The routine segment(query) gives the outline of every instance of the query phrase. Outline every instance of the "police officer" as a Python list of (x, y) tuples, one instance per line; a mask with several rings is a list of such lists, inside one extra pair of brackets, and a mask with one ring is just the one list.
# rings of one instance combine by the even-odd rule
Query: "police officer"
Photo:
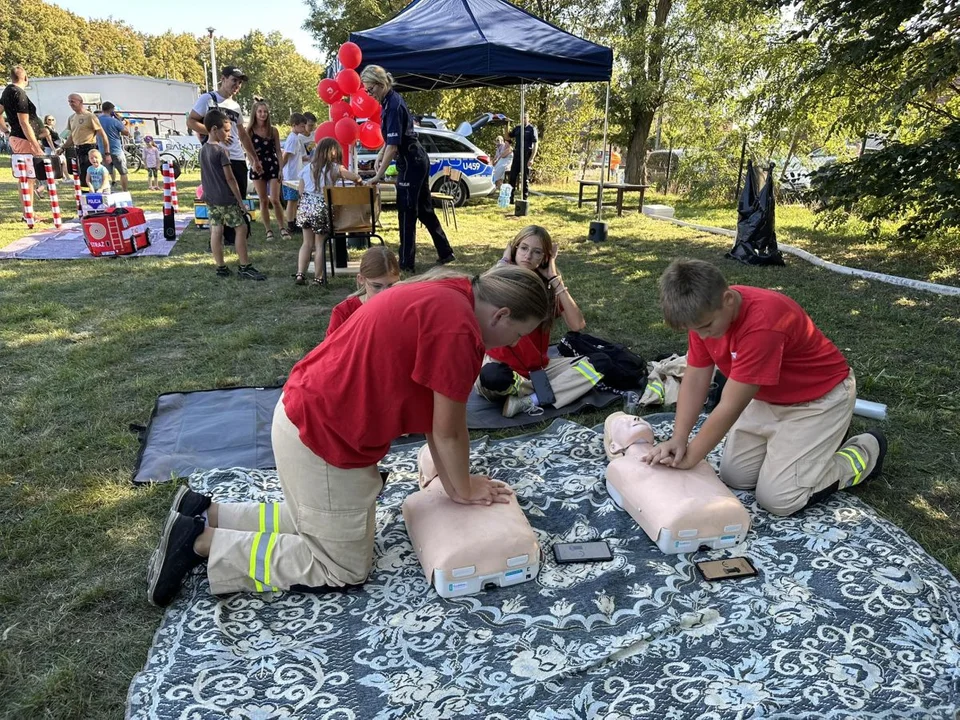
[[(514, 146), (514, 151), (512, 163), (508, 176), (508, 181), (512, 188), (510, 200), (511, 205), (515, 200), (515, 195), (519, 176), (522, 174), (522, 199), (527, 200), (529, 192), (529, 176), (538, 148), (539, 141), (537, 129), (531, 122), (529, 113), (525, 113), (522, 126), (518, 125), (512, 129), (509, 136)], [(521, 154), (526, 166), (521, 174)], [(523, 145), (523, 154), (520, 150), (521, 133)]]
[(443, 265), (455, 259), (452, 249), (434, 211), (429, 186), (429, 161), (426, 151), (418, 141), (413, 129), (413, 119), (403, 99), (393, 88), (393, 77), (379, 65), (369, 65), (361, 72), (361, 79), (367, 92), (382, 104), (381, 122), (385, 145), (379, 157), (375, 175), (365, 182), (372, 184), (381, 182), (392, 161), (396, 159), (398, 173), (397, 184), (397, 202), (400, 233), (400, 270), (415, 272), (416, 226), (418, 219), (429, 231), (438, 254), (437, 264)]

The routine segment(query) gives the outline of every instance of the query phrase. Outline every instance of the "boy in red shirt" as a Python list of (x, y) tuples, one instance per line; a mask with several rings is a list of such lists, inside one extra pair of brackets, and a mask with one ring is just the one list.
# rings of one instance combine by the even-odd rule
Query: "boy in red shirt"
[[(674, 261), (660, 277), (661, 306), (669, 326), (690, 331), (687, 367), (681, 385), (673, 437), (656, 447), (647, 460), (686, 470), (694, 466), (727, 435), (720, 470), (721, 479), (732, 488), (754, 490), (758, 504), (772, 513), (786, 517), (838, 491), (879, 476), (888, 443), (877, 429), (842, 441), (851, 421), (856, 395), (856, 380), (843, 355), (795, 301), (775, 291), (745, 286), (729, 286), (720, 271), (710, 263), (696, 260)], [(721, 399), (693, 441), (687, 441), (707, 396), (716, 365), (727, 378)]]

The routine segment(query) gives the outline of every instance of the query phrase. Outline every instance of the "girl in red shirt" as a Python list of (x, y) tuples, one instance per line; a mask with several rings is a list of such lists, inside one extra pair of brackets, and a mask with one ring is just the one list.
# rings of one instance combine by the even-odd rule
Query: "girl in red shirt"
[(486, 476), (470, 474), (466, 403), (486, 349), (514, 344), (534, 330), (550, 312), (551, 302), (543, 280), (530, 270), (506, 265), (472, 278), (443, 270), (401, 284), (372, 298), (348, 319), (349, 331), (335, 332), (293, 367), (273, 417), (272, 441), (279, 479), (286, 500), (282, 503), (215, 503), (183, 486), (177, 494), (148, 570), (148, 600), (160, 606), (171, 602), (187, 572), (205, 559), (212, 593), (322, 588), (364, 583), (373, 561), (376, 499), (384, 485), (376, 464), (388, 453), (391, 441), (404, 434), (424, 433), (444, 489), (455, 503), (483, 505), (507, 501), (512, 489)]
[(328, 337), (366, 302), (377, 294), (391, 287), (399, 282), (400, 274), (398, 259), (392, 251), (382, 245), (369, 248), (361, 258), (357, 280), (358, 290), (333, 308), (326, 335)]
[(475, 387), (478, 393), (494, 402), (503, 401), (503, 415), (510, 418), (523, 411), (531, 415), (541, 414), (543, 401), (534, 391), (531, 373), (543, 371), (555, 397), (552, 404), (561, 407), (573, 402), (591, 390), (602, 377), (586, 358), (547, 357), (553, 320), (561, 317), (570, 330), (582, 331), (586, 322), (557, 267), (557, 248), (546, 229), (534, 224), (522, 229), (506, 248), (499, 265), (514, 265), (536, 271), (552, 297), (553, 311), (548, 319), (514, 346), (488, 350)]

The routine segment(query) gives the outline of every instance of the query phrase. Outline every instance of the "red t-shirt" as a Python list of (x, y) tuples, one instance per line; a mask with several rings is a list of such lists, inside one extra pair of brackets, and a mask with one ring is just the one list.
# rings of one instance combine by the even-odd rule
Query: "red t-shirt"
[(457, 402), (465, 403), (480, 369), (484, 351), (481, 331), (474, 312), (474, 300), (469, 279), (456, 278), (397, 286), (368, 300), (342, 327), (295, 365), (283, 390), (284, 407), (305, 445), (328, 463), (344, 469), (372, 466), (387, 454), (391, 441), (405, 433), (432, 432), (434, 390)]
[(789, 297), (774, 291), (746, 286), (731, 286), (743, 299), (737, 316), (723, 337), (702, 339), (694, 332), (689, 333), (688, 365), (696, 367), (708, 367), (715, 364), (725, 376), (738, 382), (761, 386), (755, 399), (779, 405), (804, 403), (820, 398), (845, 379), (850, 371), (843, 354), (817, 327), (801, 306)]
[[(485, 353), (493, 359), (508, 365), (513, 371), (528, 379), (531, 372), (545, 368), (549, 362), (548, 353), (550, 338), (550, 333), (539, 325), (534, 331), (523, 337), (514, 346), (489, 349)], [(561, 315), (562, 309), (558, 299), (555, 314), (556, 318)]]
[(363, 304), (358, 296), (353, 295), (344, 300), (333, 308), (325, 337), (329, 337), (333, 331), (345, 323), (348, 318), (355, 312), (361, 308)]

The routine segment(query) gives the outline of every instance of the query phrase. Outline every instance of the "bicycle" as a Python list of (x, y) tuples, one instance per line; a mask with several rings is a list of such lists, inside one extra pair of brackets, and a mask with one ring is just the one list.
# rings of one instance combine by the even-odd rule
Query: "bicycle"
[(133, 143), (129, 143), (123, 147), (127, 160), (128, 172), (137, 172), (144, 168), (144, 162), (142, 154), (142, 149), (140, 145)]

